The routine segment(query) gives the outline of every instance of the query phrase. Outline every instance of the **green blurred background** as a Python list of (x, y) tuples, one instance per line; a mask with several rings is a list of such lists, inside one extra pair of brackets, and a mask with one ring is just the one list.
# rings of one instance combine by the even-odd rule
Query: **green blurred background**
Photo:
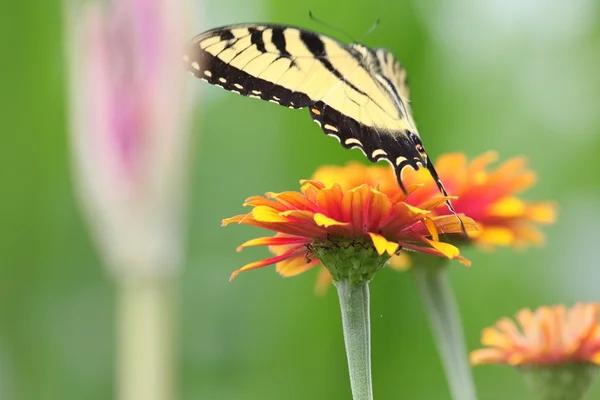
[[(600, 267), (596, 252), (600, 238), (600, 19), (600, 0), (534, 0), (372, 1), (360, 2), (306, 0), (301, 2), (225, 0), (189, 3), (197, 21), (191, 34), (210, 27), (239, 22), (264, 21), (297, 25), (343, 37), (309, 20), (308, 11), (358, 38), (380, 17), (380, 27), (363, 40), (366, 45), (390, 48), (408, 69), (415, 117), (430, 154), (461, 151), (472, 157), (491, 149), (499, 151), (502, 159), (525, 154), (540, 180), (524, 197), (555, 200), (560, 206), (558, 223), (545, 229), (548, 245), (519, 252), (508, 249), (485, 253), (472, 249), (464, 251), (473, 262), (471, 269), (454, 262), (451, 271), (470, 350), (478, 347), (481, 328), (524, 307), (599, 299)], [(323, 299), (313, 294), (316, 270), (292, 279), (282, 279), (271, 267), (243, 275), (229, 284), (229, 273), (243, 264), (267, 256), (264, 248), (235, 253), (236, 245), (263, 232), (247, 227), (220, 228), (221, 219), (241, 212), (245, 196), (298, 188), (297, 180), (309, 177), (318, 165), (364, 159), (360, 151), (344, 151), (336, 141), (320, 133), (305, 111), (296, 112), (229, 94), (189, 78), (190, 92), (201, 91), (203, 102), (195, 114), (188, 253), (179, 285), (177, 372), (181, 399), (349, 399), (350, 394), (336, 293), (331, 290)], [(66, 118), (62, 12), (60, 0), (32, 2), (3, 2), (0, 14), (0, 35), (5, 41), (2, 60), (0, 178), (0, 399), (106, 399), (114, 397), (114, 290), (78, 210), (72, 185)], [(410, 275), (383, 270), (372, 283), (373, 380), (377, 399), (445, 399), (449, 396), (436, 350)], [(531, 398), (518, 372), (508, 367), (477, 367), (474, 372), (481, 400)], [(596, 384), (589, 398), (600, 398), (600, 384)]]

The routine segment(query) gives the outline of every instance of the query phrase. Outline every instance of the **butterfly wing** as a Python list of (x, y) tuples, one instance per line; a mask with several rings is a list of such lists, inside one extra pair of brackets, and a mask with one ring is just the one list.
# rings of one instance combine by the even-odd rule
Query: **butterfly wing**
[[(197, 77), (215, 85), (245, 96), (258, 98), (292, 108), (304, 108), (326, 94), (341, 79), (327, 69), (331, 66), (325, 54), (336, 58), (346, 58), (350, 56), (342, 44), (330, 38), (308, 31), (290, 27), (273, 25), (240, 24), (215, 29), (202, 33), (193, 39), (184, 58), (190, 72)], [(314, 44), (320, 44), (324, 49), (316, 48)]]
[[(327, 135), (337, 138), (345, 148), (360, 148), (370, 161), (386, 160), (394, 166), (399, 177), (400, 186), (404, 189), (400, 178), (402, 170), (408, 165), (417, 170), (424, 160), (415, 146), (414, 138), (418, 138), (403, 89), (397, 85), (403, 78), (398, 73), (397, 61), (388, 53), (375, 51), (359, 45), (347, 46), (329, 37), (298, 28), (276, 25), (241, 24), (214, 29), (201, 34), (192, 40), (184, 60), (193, 75), (212, 84), (245, 96), (258, 98), (292, 108), (309, 108), (312, 117)], [(385, 55), (385, 63), (379, 60)]]
[[(378, 60), (380, 73), (392, 86), (393, 90), (395, 90), (403, 102), (406, 112), (406, 116), (414, 128), (415, 125), (409, 103), (409, 89), (406, 71), (400, 62), (395, 58), (393, 54), (385, 49), (379, 48), (373, 51)], [(449, 196), (431, 160), (427, 154), (423, 146), (415, 128), (414, 133), (417, 137), (412, 140), (415, 145), (416, 150), (420, 153), (425, 162), (426, 167), (435, 181), (438, 188), (444, 196)], [(398, 165), (396, 170), (401, 187), (403, 186), (401, 182), (401, 174), (403, 166)], [(451, 202), (447, 199), (446, 204), (452, 213), (456, 214)], [(459, 217), (459, 219), (464, 232), (464, 226)]]

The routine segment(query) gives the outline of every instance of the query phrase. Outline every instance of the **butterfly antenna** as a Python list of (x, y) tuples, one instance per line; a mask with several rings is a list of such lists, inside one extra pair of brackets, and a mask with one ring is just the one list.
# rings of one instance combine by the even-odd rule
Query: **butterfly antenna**
[(330, 24), (316, 17), (312, 12), (313, 11), (309, 11), (309, 18), (316, 23), (333, 30), (341, 34), (347, 38), (353, 43), (357, 43), (352, 36), (340, 28), (336, 26)]
[(361, 36), (359, 44), (360, 43), (362, 43), (365, 38), (374, 31), (378, 28), (381, 21), (381, 19), (377, 19), (373, 25)]
[[(431, 161), (427, 155), (427, 168), (435, 181), (437, 186), (439, 190), (443, 195), (443, 196), (448, 197), (448, 194)], [(445, 203), (447, 207), (454, 215), (458, 220), (460, 224), (462, 233), (465, 238), (469, 238), (468, 234), (467, 234), (465, 226), (462, 220), (453, 207), (450, 200), (446, 198)]]

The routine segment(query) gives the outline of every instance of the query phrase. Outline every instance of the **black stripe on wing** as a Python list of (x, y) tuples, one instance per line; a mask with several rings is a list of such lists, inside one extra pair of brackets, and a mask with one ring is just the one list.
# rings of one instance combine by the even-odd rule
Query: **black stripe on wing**
[(381, 130), (362, 124), (318, 100), (318, 102), (308, 108), (313, 119), (327, 135), (337, 138), (345, 149), (359, 148), (371, 162), (377, 162), (381, 160), (386, 160), (394, 167), (400, 187), (406, 194), (406, 190), (401, 178), (404, 168), (410, 167), (416, 170), (423, 166), (420, 155), (407, 132), (389, 132)]
[[(317, 34), (308, 31), (300, 30), (300, 38), (306, 47), (321, 64), (338, 79), (343, 82), (351, 88), (362, 95), (369, 97), (366, 93), (358, 88), (346, 79), (337, 68), (335, 68), (326, 56), (325, 44)], [(349, 52), (349, 57), (353, 54)]]
[[(200, 40), (194, 40), (189, 46), (188, 51), (184, 58), (184, 62), (188, 71), (196, 77), (211, 84), (244, 96), (258, 98), (292, 108), (304, 108), (313, 102), (306, 94), (288, 89), (271, 81), (254, 76), (221, 60), (218, 56), (213, 55), (201, 48), (199, 44)], [(255, 51), (262, 53), (266, 52), (262, 35), (264, 31), (256, 28), (248, 27), (251, 43), (256, 46)], [(289, 52), (285, 51), (285, 38), (283, 34), (283, 29), (275, 35), (275, 28), (272, 34), (278, 38), (275, 44), (282, 55), (277, 59), (286, 58), (290, 63), (290, 68), (294, 68), (294, 62)], [(228, 30), (223, 30), (209, 33), (214, 36), (219, 36), (220, 40), (228, 43), (228, 47), (232, 46), (237, 38)]]

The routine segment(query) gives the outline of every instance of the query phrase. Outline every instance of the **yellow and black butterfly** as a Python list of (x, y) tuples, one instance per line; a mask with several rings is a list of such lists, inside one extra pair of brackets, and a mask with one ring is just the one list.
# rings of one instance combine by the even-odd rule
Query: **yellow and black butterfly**
[[(360, 148), (371, 162), (386, 160), (393, 166), (400, 187), (406, 194), (406, 189), (402, 182), (402, 172), (407, 166), (416, 169), (424, 165), (429, 171), (443, 195), (448, 195), (423, 146), (412, 116), (405, 70), (397, 59), (387, 50), (380, 48), (372, 49), (356, 43), (346, 45), (330, 37), (306, 30), (288, 26), (265, 24), (239, 24), (216, 28), (200, 34), (192, 40), (183, 58), (189, 71), (195, 76), (211, 84), (242, 95), (272, 102), (293, 109), (308, 108), (313, 119), (327, 135), (337, 138), (345, 148)], [(448, 207), (454, 213), (451, 203), (447, 202)]]

